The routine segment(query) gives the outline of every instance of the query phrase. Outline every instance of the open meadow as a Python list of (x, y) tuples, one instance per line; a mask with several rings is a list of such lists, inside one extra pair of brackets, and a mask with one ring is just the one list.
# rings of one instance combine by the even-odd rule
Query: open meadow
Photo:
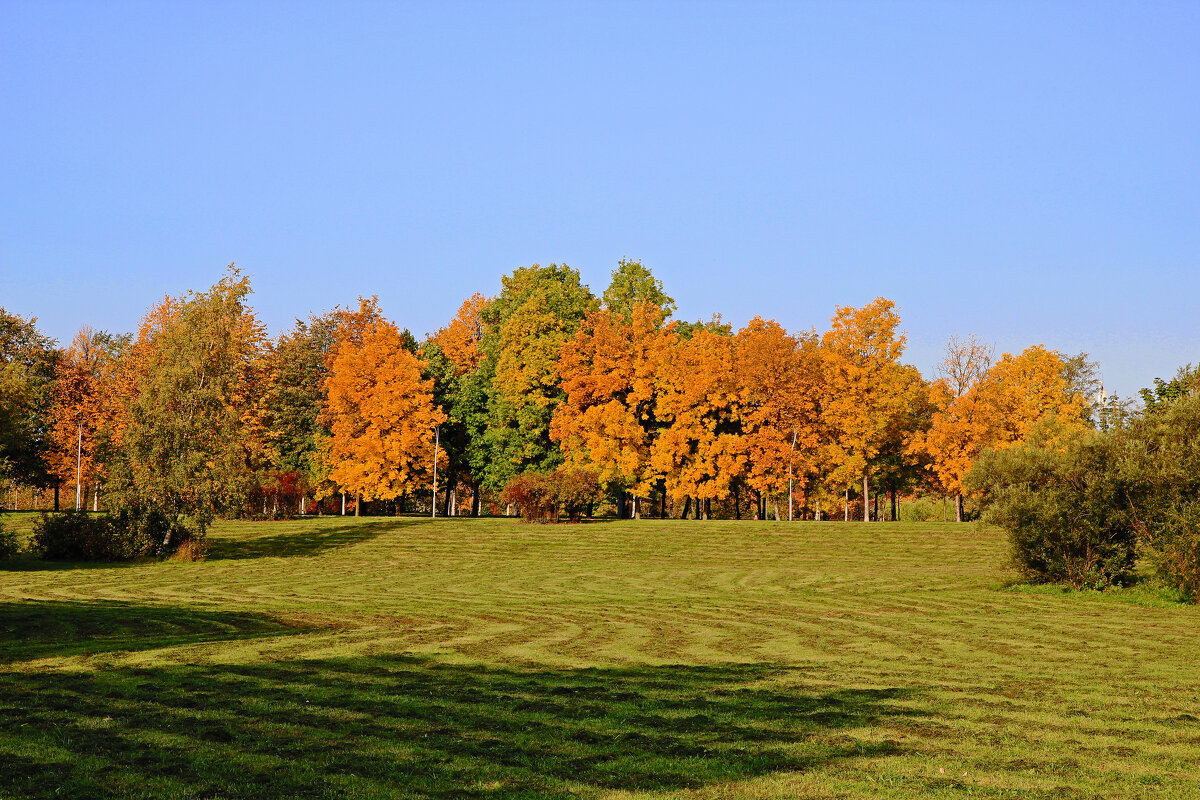
[(99, 798), (778, 798), (783, 797), (1200, 798), (1200, 611), (1142, 591), (1102, 594), (1011, 587), (1001, 533), (968, 525), (641, 521), (538, 526), (505, 519), (325, 518), (273, 523), (219, 523), (205, 562), (70, 565), (23, 561), (0, 566), (0, 796)]

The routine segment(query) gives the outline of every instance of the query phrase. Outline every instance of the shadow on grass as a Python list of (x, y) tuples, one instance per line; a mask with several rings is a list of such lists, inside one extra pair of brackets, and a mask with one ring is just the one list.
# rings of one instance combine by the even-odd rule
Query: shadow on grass
[(229, 612), (120, 602), (29, 601), (0, 603), (0, 664), (50, 656), (62, 656), (106, 652), (143, 650), (208, 642), (267, 637), (306, 632), (314, 629), (287, 624), (268, 615), (249, 612)]
[[(228, 560), (273, 557), (305, 557), (318, 556), (327, 551), (371, 540), (385, 533), (398, 532), (404, 528), (418, 524), (424, 520), (389, 517), (377, 521), (339, 525), (335, 527), (304, 527), (277, 534), (243, 538), (210, 538), (206, 560)], [(264, 529), (271, 523), (263, 523)]]
[(921, 716), (899, 704), (907, 694), (897, 689), (809, 692), (771, 680), (788, 670), (766, 665), (680, 666), (561, 670), (531, 670), (445, 664), (411, 657), (385, 656), (275, 662), (247, 665), (169, 665), (152, 668), (115, 667), (68, 673), (0, 672), (0, 795), (10, 797), (204, 797), (259, 798), (297, 797), (564, 798), (608, 790), (674, 791), (783, 771), (809, 770), (843, 758), (895, 754), (898, 744), (863, 744), (839, 731)]

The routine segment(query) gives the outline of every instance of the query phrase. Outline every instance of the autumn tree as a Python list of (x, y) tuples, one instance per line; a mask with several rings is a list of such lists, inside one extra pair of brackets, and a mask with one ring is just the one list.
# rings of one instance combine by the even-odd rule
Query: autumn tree
[(487, 455), (483, 478), (488, 487), (497, 490), (507, 484), (512, 475), (529, 470), (548, 471), (562, 463), (561, 450), (550, 440), (550, 424), (555, 410), (564, 397), (558, 360), (563, 344), (572, 337), (586, 315), (598, 305), (588, 288), (580, 282), (579, 272), (564, 265), (551, 264), (545, 267), (535, 265), (518, 269), (502, 279), (503, 290), (483, 311), (485, 331), (480, 346), (482, 357), (477, 379), (487, 390), (487, 427), (482, 444)]
[(269, 343), (264, 328), (246, 303), (251, 283), (232, 264), (223, 278), (207, 292), (165, 299), (148, 312), (122, 360), (117, 377), (118, 397), (110, 459), (105, 465), (118, 507), (151, 507), (173, 518), (190, 517), (202, 526), (218, 514), (240, 510), (266, 453), (262, 401), (267, 381)]
[(788, 496), (788, 518), (792, 519), (792, 492), (797, 478), (803, 486), (814, 466), (823, 434), (820, 410), (820, 399), (824, 378), (816, 333), (790, 334), (773, 320), (765, 321), (756, 317), (737, 333), (734, 371), (738, 389), (741, 446), (746, 465), (745, 482), (759, 496), (759, 514), (765, 516), (764, 498), (770, 494)]
[(893, 302), (881, 297), (861, 308), (839, 307), (822, 341), (827, 379), (823, 414), (831, 435), (828, 456), (833, 465), (831, 478), (846, 487), (861, 479), (864, 506), (863, 519), (869, 522), (870, 480), (874, 462), (885, 442), (894, 417), (904, 411), (907, 401), (908, 382), (899, 361), (907, 338), (898, 329), (900, 321)]
[(675, 497), (694, 498), (697, 503), (697, 517), (708, 518), (712, 500), (727, 497), (735, 480), (741, 475), (743, 454), (740, 438), (740, 413), (738, 383), (734, 372), (735, 342), (721, 322), (717, 321), (712, 327), (700, 325), (691, 328), (689, 337), (664, 350), (658, 366), (658, 400), (655, 414), (664, 427), (654, 441), (651, 452), (651, 469), (665, 477), (666, 491)]
[[(568, 460), (579, 466), (594, 469), (602, 483), (618, 493), (630, 493), (636, 498), (647, 496), (656, 488), (663, 492), (662, 476), (651, 467), (650, 459), (655, 440), (661, 428), (657, 415), (659, 362), (678, 339), (673, 332), (664, 330), (664, 310), (650, 301), (639, 301), (630, 308), (629, 316), (607, 307), (591, 312), (573, 338), (563, 346), (559, 365), (565, 397), (554, 413), (550, 436), (560, 444)], [(624, 501), (618, 507), (624, 515)]]
[(327, 404), (324, 414), (331, 432), (326, 444), (327, 463), (331, 466), (329, 477), (337, 485), (363, 499), (390, 499), (422, 489), (433, 463), (433, 428), (446, 420), (444, 413), (433, 405), (432, 381), (422, 378), (423, 365), (410, 350), (400, 330), (388, 320), (377, 319), (364, 329), (355, 329), (338, 343), (326, 382)]
[(452, 320), (430, 338), (447, 360), (454, 365), (456, 375), (460, 376), (478, 368), (481, 357), (480, 345), (484, 331), (483, 313), (490, 301), (480, 293), (476, 293), (463, 302)]
[[(1046, 427), (1050, 423), (1065, 434), (1087, 428), (1088, 402), (1080, 393), (1065, 360), (1056, 352), (1036, 344), (1016, 356), (1006, 353), (989, 368), (980, 357), (967, 382), (951, 382), (945, 378), (933, 387), (934, 401), (940, 409), (932, 415), (930, 428), (921, 445), (931, 458), (931, 465), (941, 484), (955, 497), (956, 520), (963, 520), (964, 479), (985, 448), (1004, 448), (1025, 439), (1034, 426)], [(952, 341), (947, 354), (947, 364), (964, 362), (963, 344)], [(956, 396), (952, 393), (956, 389), (962, 392)]]
[(77, 483), (76, 511), (83, 506), (82, 485), (93, 485), (93, 509), (98, 510), (99, 484), (104, 472), (99, 457), (102, 445), (112, 433), (119, 398), (115, 397), (116, 373), (122, 353), (132, 339), (129, 335), (117, 336), (85, 326), (77, 333), (69, 347), (62, 352), (56, 367), (51, 437), (53, 442), (52, 467), (58, 483)]

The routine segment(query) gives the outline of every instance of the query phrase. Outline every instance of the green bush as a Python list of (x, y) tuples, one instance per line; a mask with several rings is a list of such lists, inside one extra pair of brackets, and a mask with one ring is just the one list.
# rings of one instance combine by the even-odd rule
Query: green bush
[(15, 531), (5, 529), (2, 523), (0, 523), (0, 560), (5, 560), (13, 558), (21, 552), (22, 548), (22, 543), (20, 538)]
[(118, 561), (150, 556), (162, 558), (170, 556), (187, 542), (190, 550), (202, 549), (203, 531), (191, 528), (178, 519), (173, 519), (158, 510), (124, 509), (115, 514), (103, 516), (81, 512), (69, 512), (58, 514), (43, 514), (34, 526), (33, 548), (43, 559), (73, 561)]
[(984, 519), (1008, 532), (1014, 564), (1030, 581), (1063, 583), (1079, 588), (1100, 588), (1128, 583), (1133, 577), (1137, 548), (1137, 521), (1126, 499), (1130, 489), (1123, 467), (1123, 441), (1117, 437), (1094, 432), (1058, 448), (1038, 440), (982, 454), (968, 476), (969, 486), (983, 498)]
[(1120, 435), (1129, 439), (1129, 451), (1124, 470), (1129, 485), (1128, 502), (1135, 512), (1137, 526), (1146, 554), (1162, 580), (1193, 600), (1200, 597), (1200, 396), (1184, 396), (1162, 402)]

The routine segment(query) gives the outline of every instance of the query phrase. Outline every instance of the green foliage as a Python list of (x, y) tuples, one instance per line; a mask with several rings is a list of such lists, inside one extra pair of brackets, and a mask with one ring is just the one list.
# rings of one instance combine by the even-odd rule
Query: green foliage
[(1144, 388), (1139, 391), (1147, 413), (1154, 414), (1164, 409), (1171, 401), (1194, 395), (1200, 386), (1200, 367), (1194, 367), (1190, 364), (1179, 368), (1175, 377), (1168, 381), (1155, 377), (1153, 388)]
[(525, 520), (533, 522), (557, 522), (561, 513), (565, 513), (572, 522), (578, 522), (593, 504), (600, 501), (604, 495), (598, 476), (594, 471), (575, 468), (561, 468), (551, 473), (527, 472), (513, 477), (500, 495), (501, 502), (516, 504)]
[(1200, 597), (1200, 396), (1189, 394), (1159, 404), (1120, 436), (1130, 442), (1130, 453), (1125, 471), (1129, 485), (1129, 501), (1134, 508), (1147, 555), (1154, 564), (1161, 579), (1194, 600)]
[(514, 474), (527, 470), (548, 471), (562, 463), (561, 449), (550, 440), (549, 429), (554, 411), (563, 399), (557, 360), (563, 344), (573, 336), (587, 314), (598, 306), (590, 290), (581, 283), (578, 271), (563, 265), (521, 267), (503, 278), (503, 292), (484, 309), (485, 332), (479, 346), (483, 356), (478, 372), (487, 392), (487, 429), (482, 444), (486, 451), (483, 479), (493, 490), (505, 486)]
[(5, 560), (13, 558), (19, 554), (23, 548), (21, 539), (15, 531), (7, 529), (0, 520), (0, 560)]
[(268, 343), (263, 329), (245, 303), (251, 284), (233, 268), (207, 293), (191, 293), (181, 300), (167, 302), (149, 317), (126, 359), (133, 390), (127, 400), (120, 440), (110, 453), (109, 490), (117, 508), (152, 504), (169, 517), (189, 516), (203, 527), (219, 513), (235, 513), (242, 508), (255, 481), (255, 469), (265, 463), (261, 401), (266, 383)]
[(602, 301), (604, 306), (628, 318), (632, 316), (634, 306), (640, 302), (647, 302), (663, 310), (663, 319), (669, 319), (676, 309), (676, 302), (664, 292), (662, 281), (654, 277), (650, 269), (644, 266), (640, 260), (634, 261), (622, 258), (612, 273), (610, 285), (603, 294)]
[(54, 341), (36, 330), (36, 318), (27, 320), (0, 308), (0, 473), (28, 485), (45, 485), (49, 478), (47, 461), (51, 420), (52, 390), (57, 353)]
[(985, 507), (985, 520), (1004, 529), (1009, 535), (1014, 562), (1027, 578), (1036, 582), (1060, 582), (1079, 588), (1096, 588), (1127, 583), (1132, 577), (1136, 553), (1135, 520), (1125, 500), (1127, 485), (1121, 473), (1120, 443), (1110, 436), (1094, 433), (1075, 439), (1062, 451), (1036, 439), (999, 450), (984, 451), (966, 478), (971, 489), (980, 493)]
[(276, 453), (275, 462), (280, 469), (310, 475), (321, 436), (328, 432), (318, 419), (324, 402), (323, 382), (328, 370), (327, 363), (330, 354), (336, 346), (339, 317), (337, 311), (318, 316), (313, 314), (308, 320), (297, 320), (292, 330), (280, 337), (273, 352), (274, 375), (264, 401), (268, 427), (271, 432), (271, 444)]
[(84, 512), (70, 512), (59, 514), (43, 514), (35, 524), (32, 548), (41, 558), (54, 561), (123, 561), (149, 556), (168, 557), (184, 546), (191, 551), (203, 550), (204, 533), (189, 527), (177, 519), (172, 519), (159, 510), (140, 507), (135, 509), (126, 509), (114, 515), (97, 515)]

